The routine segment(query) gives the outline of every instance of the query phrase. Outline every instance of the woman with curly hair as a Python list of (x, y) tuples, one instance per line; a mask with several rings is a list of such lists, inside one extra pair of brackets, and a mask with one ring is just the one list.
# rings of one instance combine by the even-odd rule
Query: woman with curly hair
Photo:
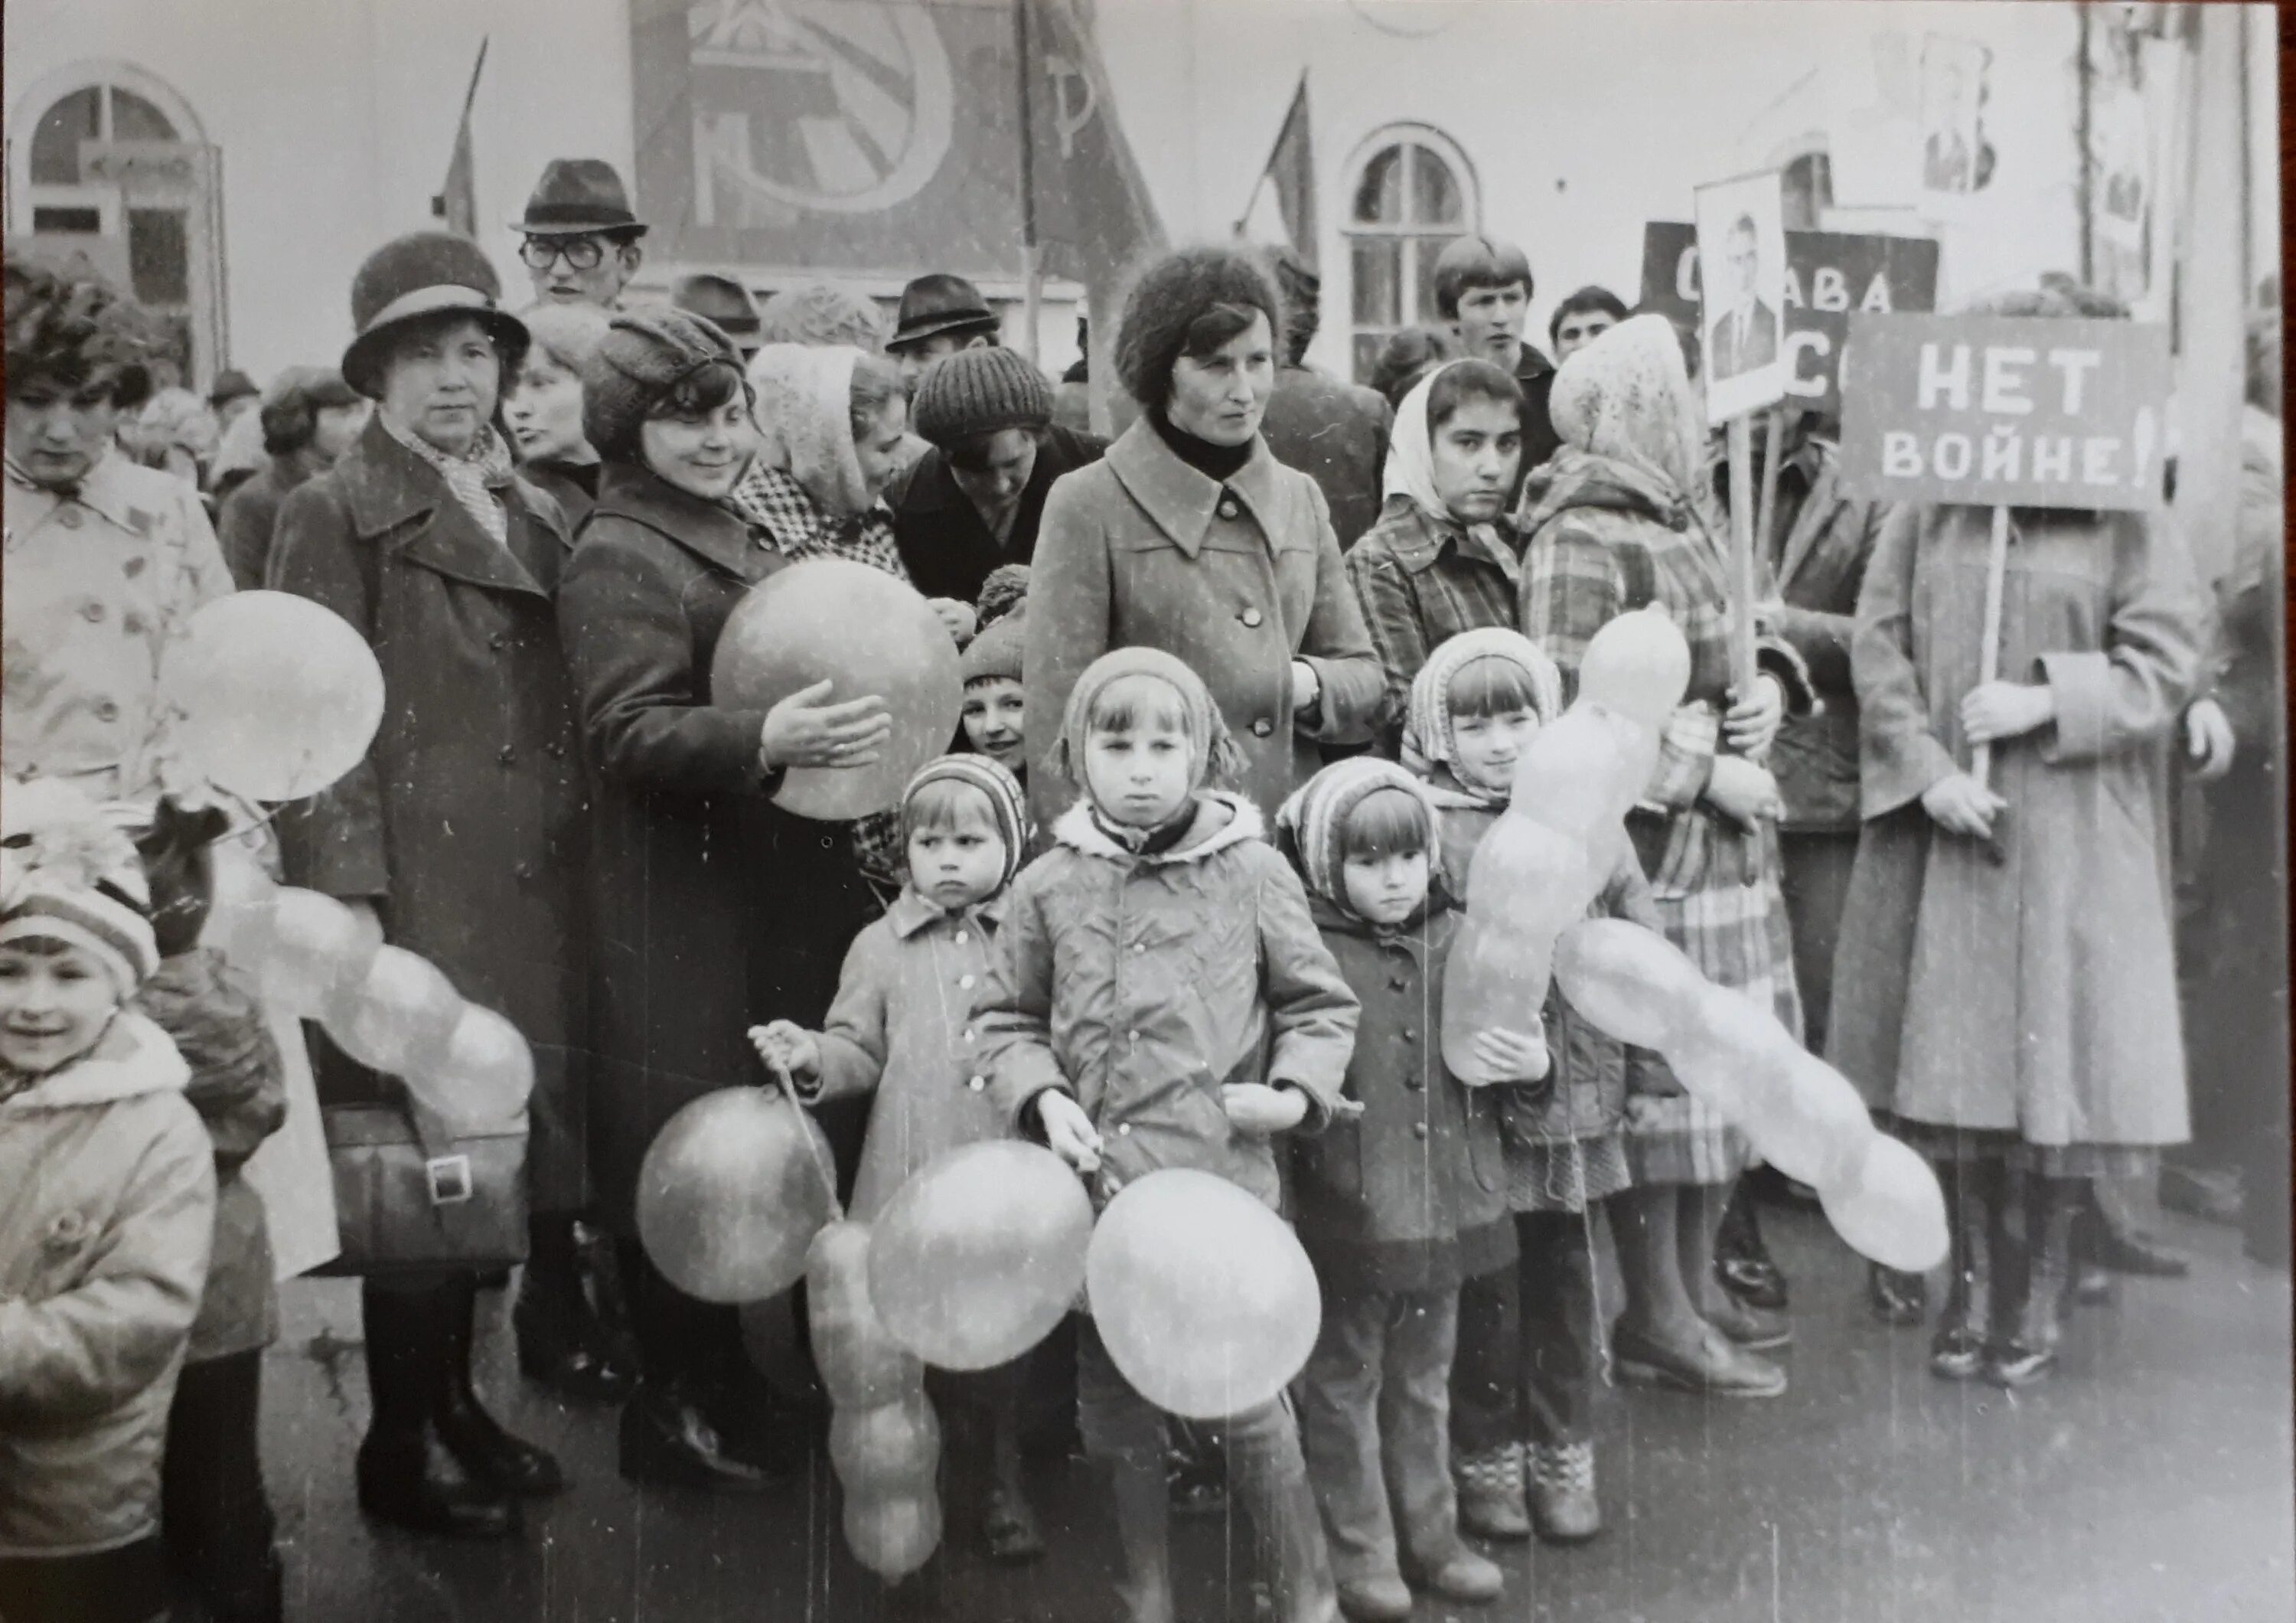
[[(1308, 476), (1275, 461), (1259, 431), (1275, 376), (1283, 301), (1257, 259), (1234, 248), (1201, 247), (1172, 253), (1149, 266), (1128, 299), (1115, 351), (1119, 375), (1144, 413), (1101, 461), (1061, 479), (1047, 497), (1033, 564), (1025, 670), (1029, 713), (1057, 718), (1083, 669), (1111, 648), (1143, 645), (1175, 655), (1202, 676), (1248, 760), (1244, 788), (1267, 816), (1320, 764), (1317, 745), (1367, 742), (1383, 693), (1382, 671), (1343, 567), (1324, 497)], [(1072, 799), (1076, 787), (1041, 762), (1053, 740), (1049, 729), (1030, 741), (1030, 786), (1039, 820), (1048, 824)]]

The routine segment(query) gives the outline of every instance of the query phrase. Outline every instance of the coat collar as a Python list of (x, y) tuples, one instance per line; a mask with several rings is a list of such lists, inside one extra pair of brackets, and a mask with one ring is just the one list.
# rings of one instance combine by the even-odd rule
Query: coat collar
[(906, 886), (886, 910), (887, 923), (897, 937), (907, 941), (936, 924), (964, 919), (977, 919), (988, 933), (1002, 925), (1009, 886), (955, 917)]
[(1177, 547), (1193, 560), (1201, 551), (1224, 490), (1231, 490), (1243, 502), (1267, 537), (1277, 535), (1276, 511), (1277, 465), (1264, 439), (1255, 436), (1250, 458), (1225, 486), (1192, 467), (1175, 453), (1144, 416), (1124, 433), (1107, 451), (1105, 460), (1124, 489)]
[(140, 537), (151, 537), (157, 524), (157, 512), (174, 492), (170, 475), (139, 466), (115, 445), (106, 449), (97, 458), (74, 493), (66, 496), (35, 483), (12, 459), (5, 464), (5, 479), (28, 504), (38, 504), (36, 522), (70, 501), (94, 511), (119, 531)]
[(1398, 564), (1407, 574), (1423, 574), (1435, 565), (1447, 548), (1464, 556), (1492, 563), (1513, 582), (1521, 583), (1521, 558), (1506, 548), (1504, 538), (1513, 533), (1512, 523), (1505, 516), (1494, 522), (1493, 531), (1502, 538), (1498, 547), (1486, 546), (1474, 531), (1455, 523), (1434, 519), (1416, 502), (1406, 497), (1390, 498), (1391, 513), (1399, 502), (1406, 522), (1391, 526), (1386, 538)]
[(496, 543), (448, 492), (439, 474), (408, 448), (397, 441), (378, 418), (370, 420), (357, 446), (332, 469), (360, 537), (370, 540), (404, 531), (394, 545), (400, 556), (450, 577), (484, 587), (546, 597), (549, 593), (518, 555), (521, 526), (538, 526), (561, 550), (571, 545), (561, 528), (548, 524), (537, 510), (532, 489), (516, 477), (502, 490), (512, 538), (507, 545)]
[(1439, 863), (1431, 863), (1431, 891), (1427, 901), (1412, 919), (1394, 928), (1378, 927), (1326, 897), (1310, 892), (1308, 897), (1310, 918), (1320, 931), (1398, 947), (1407, 952), (1424, 967), (1431, 951), (1441, 945), (1445, 920), (1454, 906), (1441, 888)]
[(119, 1014), (92, 1051), (0, 1103), (0, 1117), (94, 1107), (149, 1094), (182, 1092), (191, 1080), (189, 1067), (172, 1041), (147, 1017), (125, 1009)]
[(781, 555), (760, 543), (757, 532), (732, 510), (676, 487), (640, 465), (611, 461), (603, 470), (594, 519), (611, 515), (652, 530), (723, 572), (751, 584), (782, 565)]
[[(1195, 861), (1261, 836), (1265, 826), (1255, 803), (1228, 791), (1209, 790), (1199, 793), (1195, 823), (1178, 845), (1168, 851), (1141, 858), (1119, 845), (1095, 826), (1086, 800), (1080, 798), (1058, 818), (1053, 829), (1055, 841), (1084, 854), (1127, 864), (1167, 865)], [(1223, 812), (1228, 814), (1224, 825), (1211, 826)]]

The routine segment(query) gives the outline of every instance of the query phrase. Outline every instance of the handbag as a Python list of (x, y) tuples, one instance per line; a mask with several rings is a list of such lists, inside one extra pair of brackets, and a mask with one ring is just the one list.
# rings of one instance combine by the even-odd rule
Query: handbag
[(526, 1166), (529, 1128), (523, 1116), (512, 1122), (460, 1130), (401, 1084), (398, 1100), (325, 1105), (322, 1113), (335, 1196), (340, 1256), (321, 1272), (360, 1276), (446, 1268), (481, 1271), (502, 1269), (525, 1260), (529, 1241)]

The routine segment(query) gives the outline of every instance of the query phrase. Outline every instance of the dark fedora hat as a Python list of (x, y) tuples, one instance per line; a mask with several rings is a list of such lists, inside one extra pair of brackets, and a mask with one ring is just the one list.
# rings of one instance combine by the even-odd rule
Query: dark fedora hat
[(672, 288), (671, 303), (676, 308), (709, 320), (747, 351), (760, 346), (762, 324), (759, 308), (747, 287), (734, 278), (717, 273), (699, 272), (682, 276)]
[(896, 331), (884, 348), (891, 353), (944, 334), (957, 332), (996, 333), (1000, 323), (978, 288), (966, 278), (949, 273), (930, 273), (910, 281), (904, 290), (898, 310)]
[(648, 228), (635, 218), (621, 177), (609, 163), (598, 159), (554, 159), (547, 166), (527, 202), (524, 217), (510, 223), (512, 229), (531, 236), (571, 235), (611, 233), (637, 237)]
[(500, 282), (489, 260), (473, 241), (451, 232), (420, 232), (394, 239), (372, 252), (356, 273), (350, 293), (355, 337), (343, 354), (340, 369), (344, 380), (364, 396), (380, 398), (380, 370), (394, 333), (413, 322), (441, 316), (469, 316), (485, 326), (503, 351), (506, 371), (516, 367), (531, 342), (526, 326), (499, 307)]

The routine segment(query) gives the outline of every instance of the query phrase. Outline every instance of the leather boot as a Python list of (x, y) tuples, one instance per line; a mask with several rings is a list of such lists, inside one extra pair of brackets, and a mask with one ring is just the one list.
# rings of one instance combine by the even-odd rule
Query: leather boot
[(471, 1471), (441, 1438), (437, 1420), (443, 1382), (439, 1372), (447, 1350), (441, 1289), (390, 1289), (367, 1281), (361, 1298), (373, 1418), (355, 1462), (358, 1502), (365, 1514), (414, 1531), (465, 1537), (504, 1537), (519, 1527), (518, 1504), (490, 1480)]
[(567, 1398), (593, 1404), (626, 1400), (636, 1385), (635, 1363), (618, 1341), (591, 1293), (596, 1287), (591, 1278), (594, 1249), (582, 1245), (575, 1219), (562, 1215), (536, 1216), (531, 1223), (531, 1243), (512, 1314), (521, 1372)]
[(551, 1454), (509, 1433), (482, 1405), (473, 1386), (471, 1365), (473, 1348), (476, 1281), (472, 1275), (458, 1275), (441, 1293), (442, 1349), (438, 1421), (439, 1434), (467, 1468), (509, 1494), (523, 1498), (546, 1497), (562, 1491), (566, 1480)]
[(1995, 1383), (2009, 1389), (2030, 1385), (2046, 1377), (2055, 1367), (2066, 1290), (2071, 1270), (2071, 1229), (2085, 1197), (2085, 1181), (2033, 1175), (2026, 1181), (2026, 1280), (2012, 1332), (1998, 1347), (1987, 1373)]
[(1732, 1190), (1716, 1236), (1714, 1270), (1717, 1281), (1732, 1297), (1750, 1306), (1774, 1314), (1789, 1307), (1788, 1282), (1769, 1255), (1759, 1224), (1752, 1198), (1742, 1178)]
[(1931, 1369), (1939, 1378), (1964, 1382), (1982, 1373), (1989, 1344), (1994, 1284), (1996, 1240), (1999, 1224), (2000, 1169), (1960, 1164), (1943, 1166), (1942, 1186), (1947, 1199), (1951, 1246), (1951, 1282), (1939, 1327), (1931, 1342)]

